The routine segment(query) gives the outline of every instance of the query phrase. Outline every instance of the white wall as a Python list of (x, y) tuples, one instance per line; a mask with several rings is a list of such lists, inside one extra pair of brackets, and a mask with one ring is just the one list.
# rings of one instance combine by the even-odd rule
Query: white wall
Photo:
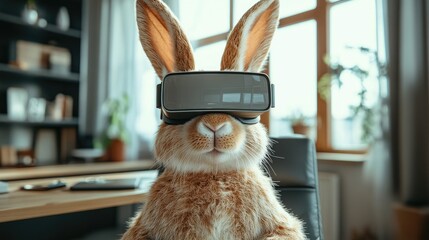
[(362, 231), (368, 227), (371, 231), (375, 232), (374, 223), (375, 225), (374, 206), (371, 182), (365, 180), (364, 168), (365, 162), (361, 163), (342, 163), (326, 161), (319, 161), (318, 166), (319, 172), (326, 172), (339, 174), (340, 180), (340, 230), (340, 239), (347, 240), (351, 239), (352, 232), (353, 230)]

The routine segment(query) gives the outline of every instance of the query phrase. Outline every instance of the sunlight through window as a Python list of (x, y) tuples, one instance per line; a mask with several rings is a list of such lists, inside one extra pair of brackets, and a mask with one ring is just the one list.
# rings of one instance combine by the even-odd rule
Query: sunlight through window
[(230, 5), (229, 0), (212, 0), (208, 1), (194, 0), (180, 0), (179, 9), (180, 20), (183, 26), (188, 37), (192, 40), (203, 38), (218, 34), (229, 31), (229, 7)]
[[(282, 18), (290, 16), (304, 12), (315, 8), (317, 4), (317, 0), (280, 0), (280, 6), (279, 17)], [(234, 0), (234, 24), (236, 24), (244, 13), (255, 4), (259, 0)]]
[(220, 70), (220, 67), (221, 59), (226, 43), (226, 41), (222, 41), (218, 42), (200, 47), (195, 50), (195, 54), (196, 68), (198, 70)]
[(271, 79), (276, 87), (276, 103), (277, 107), (271, 110), (270, 121), (271, 129), (270, 134), (273, 136), (283, 136), (291, 133), (291, 130), (287, 128), (291, 121), (293, 116), (300, 113), (307, 117), (307, 121), (313, 121), (317, 111), (316, 88), (317, 83), (316, 52), (316, 23), (313, 19), (305, 22), (278, 29), (278, 31), (273, 40), (270, 57), (270, 73)]
[[(375, 1), (369, 0), (355, 0), (332, 6), (330, 13), (330, 51), (329, 55), (332, 61), (341, 63), (347, 66), (359, 65), (364, 68), (368, 68), (371, 66), (361, 66), (368, 64), (368, 59), (363, 56), (356, 49), (350, 49), (350, 47), (365, 47), (373, 50), (377, 50)], [(366, 146), (361, 140), (361, 118), (353, 116), (353, 112), (350, 106), (355, 106), (359, 101), (360, 81), (354, 75), (345, 73), (342, 76), (344, 83), (341, 88), (335, 85), (331, 88), (331, 114), (332, 118), (331, 129), (332, 146), (337, 149), (360, 149)], [(370, 106), (376, 102), (378, 91), (376, 80), (372, 78), (372, 81), (367, 81), (365, 86), (368, 92), (368, 97), (366, 103)]]

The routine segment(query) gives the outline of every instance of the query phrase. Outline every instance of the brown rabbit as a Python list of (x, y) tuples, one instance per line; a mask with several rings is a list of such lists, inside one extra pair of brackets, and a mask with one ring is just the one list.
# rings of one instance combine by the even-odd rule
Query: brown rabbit
[[(123, 236), (124, 240), (139, 239), (158, 239), (162, 240), (177, 239), (284, 239), (299, 240), (306, 239), (301, 222), (285, 210), (279, 201), (273, 188), (271, 179), (265, 175), (261, 168), (262, 162), (268, 153), (269, 141), (265, 128), (259, 123), (250, 125), (243, 124), (228, 114), (215, 113), (198, 116), (181, 125), (173, 125), (161, 124), (157, 136), (155, 146), (155, 157), (166, 169), (152, 186), (142, 210), (132, 221), (128, 230)], [(141, 43), (160, 79), (169, 72), (194, 70), (194, 59), (190, 45), (178, 22), (165, 4), (159, 0), (137, 0), (137, 18)], [(261, 0), (246, 12), (230, 34), (221, 62), (221, 70), (248, 71), (258, 72), (265, 61), (273, 35), (278, 23), (279, 0)]]

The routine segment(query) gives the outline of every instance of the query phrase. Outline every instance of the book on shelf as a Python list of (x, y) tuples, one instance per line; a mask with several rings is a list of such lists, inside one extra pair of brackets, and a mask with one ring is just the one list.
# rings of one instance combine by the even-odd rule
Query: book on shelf
[(53, 120), (58, 120), (71, 119), (73, 115), (73, 98), (70, 96), (62, 94), (58, 94), (55, 99), (53, 103), (50, 104), (48, 112), (48, 117)]

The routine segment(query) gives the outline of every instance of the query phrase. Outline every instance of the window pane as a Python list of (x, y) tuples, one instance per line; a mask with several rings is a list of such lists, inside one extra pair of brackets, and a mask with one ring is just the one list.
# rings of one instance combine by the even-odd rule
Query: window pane
[(180, 21), (187, 35), (189, 36), (190, 40), (200, 39), (229, 31), (229, 17), (230, 13), (229, 4), (229, 0), (203, 0), (205, 1), (197, 0), (180, 0), (179, 9), (179, 15)]
[(195, 51), (196, 69), (199, 70), (220, 70), (220, 65), (221, 59), (226, 43), (226, 41), (221, 41), (212, 44), (203, 46), (196, 49)]
[[(280, 10), (279, 17), (282, 18), (294, 15), (303, 12), (314, 9), (317, 4), (317, 0), (280, 0)], [(259, 0), (234, 0), (234, 15), (233, 19), (235, 24), (237, 23), (244, 13), (254, 5)]]
[(313, 9), (316, 8), (317, 3), (316, 0), (280, 0), (280, 11), (279, 15), (281, 19), (282, 18), (298, 14), (302, 12), (308, 11)]
[[(375, 50), (377, 48), (376, 31), (376, 22), (375, 1), (371, 0), (354, 0), (335, 5), (331, 8), (330, 15), (330, 57), (332, 62), (337, 62), (349, 67), (357, 65), (363, 68), (370, 68), (368, 65), (368, 59), (360, 51), (349, 47), (364, 47)], [(345, 72), (341, 75), (341, 79), (344, 83), (340, 89), (336, 84), (331, 88), (331, 114), (332, 118), (331, 131), (332, 146), (337, 149), (360, 149), (366, 146), (361, 140), (361, 136), (362, 132), (361, 127), (362, 122), (361, 117), (354, 117), (351, 107), (359, 103), (359, 94), (361, 87), (359, 79), (349, 72)], [(367, 97), (366, 106), (370, 106), (374, 104), (377, 98), (378, 87), (375, 79), (369, 79), (363, 84), (367, 90)]]
[(275, 97), (276, 108), (270, 110), (270, 136), (282, 136), (293, 133), (290, 128), (292, 117), (299, 112), (305, 116), (308, 124), (314, 126), (317, 105), (316, 92), (317, 86), (316, 37), (316, 22), (312, 20), (278, 29), (274, 37), (270, 54), (270, 74), (271, 80), (275, 85), (276, 92)]

